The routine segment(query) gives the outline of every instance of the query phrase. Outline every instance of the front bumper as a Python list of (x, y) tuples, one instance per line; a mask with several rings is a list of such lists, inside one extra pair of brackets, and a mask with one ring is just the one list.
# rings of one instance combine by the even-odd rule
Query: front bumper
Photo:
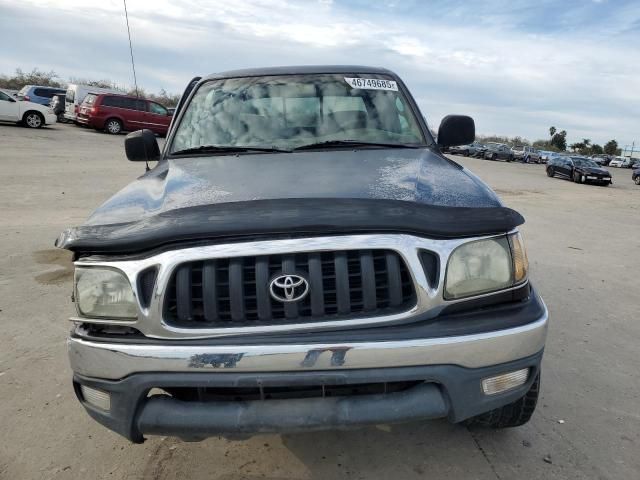
[(76, 122), (83, 125), (90, 125), (90, 119), (88, 116), (84, 115), (78, 114), (75, 119)]
[[(532, 356), (503, 364), (474, 369), (451, 365), (308, 372), (234, 373), (152, 373), (136, 374), (119, 381), (109, 381), (74, 375), (74, 387), (78, 397), (91, 417), (108, 428), (137, 443), (144, 441), (144, 435), (172, 435), (188, 440), (198, 440), (217, 435), (248, 435), (260, 433), (286, 433), (346, 428), (360, 426), (446, 418), (455, 423), (508, 404), (524, 396), (539, 373), (542, 355), (541, 351)], [(407, 390), (393, 393), (355, 396), (229, 401), (188, 401), (150, 392), (159, 386), (164, 389), (192, 387), (244, 388), (297, 387), (312, 385), (335, 386), (361, 385), (371, 382), (417, 381), (422, 382)], [(529, 377), (525, 384), (500, 394), (486, 395), (482, 392), (481, 381), (488, 377), (518, 370), (529, 368)], [(83, 399), (81, 385), (110, 393), (111, 408), (108, 412), (94, 407)]]
[(358, 342), (322, 344), (313, 343), (262, 345), (185, 345), (178, 342), (160, 344), (136, 344), (97, 342), (74, 337), (68, 339), (69, 356), (72, 369), (77, 374), (88, 377), (116, 380), (138, 373), (155, 372), (198, 373), (214, 371), (235, 372), (295, 372), (417, 366), (451, 364), (467, 368), (479, 368), (504, 363), (532, 355), (542, 350), (545, 344), (548, 315), (545, 307), (544, 313), (538, 320), (521, 326), (478, 334), (407, 340)]
[[(143, 442), (145, 434), (173, 435), (189, 439), (199, 439), (209, 436), (330, 429), (359, 425), (391, 423), (447, 417), (455, 423), (512, 402), (524, 395), (539, 372), (548, 323), (548, 312), (536, 295), (542, 314), (536, 320), (516, 327), (482, 333), (431, 338), (384, 341), (243, 345), (196, 345), (180, 342), (130, 344), (95, 341), (72, 337), (68, 343), (76, 393), (89, 414), (99, 422), (135, 442)], [(154, 388), (169, 390), (173, 388), (256, 388), (279, 387), (290, 388), (302, 385), (347, 385), (407, 381), (420, 383), (406, 390), (392, 393), (337, 397), (228, 401), (187, 401), (165, 395), (150, 394)], [(482, 379), (523, 368), (529, 368), (529, 377), (524, 385), (497, 395), (484, 395), (481, 388)], [(110, 393), (111, 404), (109, 411), (97, 409), (83, 399), (81, 385)]]

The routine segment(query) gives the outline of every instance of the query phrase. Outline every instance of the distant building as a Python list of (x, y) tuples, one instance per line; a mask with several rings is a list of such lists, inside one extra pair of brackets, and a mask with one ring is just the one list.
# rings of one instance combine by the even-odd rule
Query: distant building
[(625, 157), (629, 157), (640, 158), (640, 145), (637, 145), (633, 144), (631, 145), (627, 145), (622, 147), (622, 152), (621, 156)]

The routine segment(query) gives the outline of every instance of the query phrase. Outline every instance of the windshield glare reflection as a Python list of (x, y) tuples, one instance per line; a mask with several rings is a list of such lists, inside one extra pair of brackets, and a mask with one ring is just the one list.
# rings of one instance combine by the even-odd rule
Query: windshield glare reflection
[[(189, 104), (175, 135), (170, 152), (196, 148), (204, 145), (256, 147), (274, 147), (288, 150), (315, 143), (338, 140), (403, 144), (425, 144), (425, 139), (406, 99), (401, 91), (354, 88), (346, 82), (343, 75), (289, 75), (275, 76), (234, 78), (210, 81), (200, 87)], [(386, 79), (385, 75), (363, 75), (363, 77)]]

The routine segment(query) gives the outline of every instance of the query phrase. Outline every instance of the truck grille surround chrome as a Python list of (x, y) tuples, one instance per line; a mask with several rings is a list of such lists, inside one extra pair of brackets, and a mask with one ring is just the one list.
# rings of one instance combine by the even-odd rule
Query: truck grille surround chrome
[[(147, 337), (162, 339), (194, 339), (224, 336), (361, 327), (408, 322), (419, 314), (422, 319), (435, 317), (447, 306), (465, 300), (445, 300), (443, 294), (445, 271), (449, 256), (459, 245), (490, 236), (456, 239), (431, 239), (404, 234), (363, 234), (351, 235), (252, 241), (187, 247), (164, 251), (141, 258), (135, 257), (113, 260), (102, 257), (84, 257), (74, 263), (79, 267), (107, 267), (119, 269), (129, 278), (138, 302), (138, 318), (133, 320), (72, 317), (73, 322), (132, 326)], [(309, 283), (308, 295), (296, 302), (281, 302), (270, 296), (269, 283), (280, 274), (304, 277)], [(149, 278), (156, 278), (151, 291)]]
[[(171, 325), (183, 327), (207, 326), (212, 327), (251, 326), (353, 318), (359, 315), (375, 316), (403, 312), (415, 305), (415, 289), (404, 260), (393, 250), (370, 249), (240, 257), (188, 262), (179, 265), (171, 276), (165, 297), (164, 318)], [(289, 273), (299, 284), (298, 292), (303, 297), (296, 301), (282, 301), (273, 294), (270, 287), (279, 275), (285, 280)], [(294, 280), (290, 280), (289, 292), (292, 297), (295, 293)], [(286, 287), (275, 287), (281, 291)]]

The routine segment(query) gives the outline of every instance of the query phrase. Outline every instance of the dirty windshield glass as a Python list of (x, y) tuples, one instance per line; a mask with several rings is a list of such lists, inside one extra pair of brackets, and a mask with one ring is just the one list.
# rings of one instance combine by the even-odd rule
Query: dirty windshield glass
[(600, 165), (589, 159), (575, 158), (573, 160), (575, 165), (577, 166), (595, 168), (600, 168)]
[(227, 147), (270, 147), (290, 149), (321, 142), (330, 142), (342, 140), (399, 144), (424, 144), (425, 141), (411, 108), (395, 81), (382, 75), (295, 75), (233, 78), (210, 81), (199, 88), (189, 105), (178, 127), (170, 153), (211, 145)]

